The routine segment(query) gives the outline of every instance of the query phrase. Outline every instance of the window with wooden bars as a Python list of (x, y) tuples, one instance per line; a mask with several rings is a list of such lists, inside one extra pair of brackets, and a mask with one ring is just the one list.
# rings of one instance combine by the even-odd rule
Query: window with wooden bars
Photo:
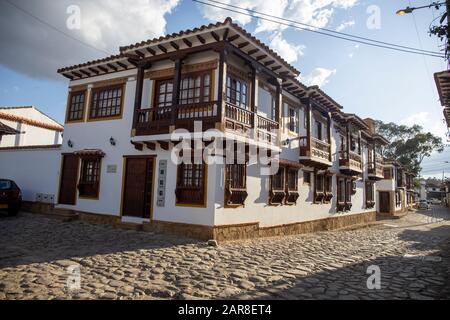
[(243, 109), (247, 109), (248, 105), (248, 85), (246, 81), (232, 74), (227, 74), (226, 93), (226, 101)]
[(285, 198), (285, 169), (284, 167), (280, 167), (277, 173), (271, 176), (269, 200), (269, 204), (275, 205), (279, 205), (282, 204)]
[(97, 199), (99, 195), (100, 174), (101, 158), (99, 157), (81, 157), (81, 165), (80, 178), (78, 186), (79, 194), (80, 197), (91, 198)]
[(121, 116), (122, 112), (123, 96), (123, 84), (113, 86), (93, 89), (91, 95), (92, 95), (91, 102), (90, 110), (89, 119), (100, 119), (115, 118)]
[(337, 211), (344, 212), (344, 211), (348, 211), (352, 208), (351, 198), (353, 187), (353, 183), (352, 179), (350, 179), (342, 177), (338, 177), (337, 180)]
[(247, 174), (247, 164), (226, 164), (226, 194), (225, 201), (228, 206), (237, 206), (244, 205), (246, 199), (248, 195), (246, 190)]
[(181, 81), (180, 85), (179, 104), (181, 105), (201, 103), (205, 102), (209, 102), (211, 98), (211, 71), (208, 71), (200, 73), (190, 74), (183, 75)]
[(332, 186), (333, 175), (325, 175), (324, 179), (324, 193), (325, 193), (324, 197), (324, 201), (325, 203), (329, 203), (333, 197)]
[(75, 121), (79, 121), (84, 119), (85, 102), (86, 96), (86, 92), (84, 91), (80, 91), (76, 92), (70, 93), (69, 102), (67, 113), (66, 121), (68, 122)]
[(365, 185), (366, 201), (366, 208), (372, 208), (375, 206), (374, 191), (374, 183), (372, 182), (367, 181)]
[(286, 204), (295, 204), (297, 201), (299, 197), (298, 186), (298, 169), (291, 168), (287, 168), (287, 178), (286, 199)]
[(317, 174), (315, 175), (314, 192), (314, 202), (317, 203), (321, 203), (323, 200), (325, 195), (324, 188), (324, 175), (322, 174)]
[(178, 166), (177, 173), (177, 177), (176, 198), (177, 204), (198, 205), (205, 205), (206, 181), (206, 163), (198, 164), (191, 163), (191, 164), (182, 163)]
[(352, 206), (351, 197), (354, 191), (354, 183), (351, 179), (347, 179), (346, 181), (345, 200), (345, 208), (348, 212), (350, 210)]

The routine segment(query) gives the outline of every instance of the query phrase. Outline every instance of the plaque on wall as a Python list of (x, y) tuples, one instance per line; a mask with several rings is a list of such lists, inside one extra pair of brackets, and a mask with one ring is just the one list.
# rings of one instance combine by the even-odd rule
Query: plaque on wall
[(167, 160), (160, 160), (159, 163), (158, 170), (157, 191), (157, 206), (160, 207), (164, 207), (165, 205), (165, 188), (166, 184), (167, 166)]

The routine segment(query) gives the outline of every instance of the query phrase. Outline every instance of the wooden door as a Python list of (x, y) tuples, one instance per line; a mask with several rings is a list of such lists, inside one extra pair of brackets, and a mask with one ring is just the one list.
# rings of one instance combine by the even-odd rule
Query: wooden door
[(153, 158), (126, 158), (124, 190), (123, 191), (123, 202), (122, 215), (126, 216), (142, 218), (151, 218), (153, 185)]
[(74, 155), (63, 155), (62, 164), (61, 176), (60, 181), (59, 200), (59, 204), (74, 205), (76, 204), (77, 186), (78, 174), (79, 162), (79, 158)]
[(388, 192), (379, 192), (380, 205), (380, 209), (379, 209), (381, 213), (390, 213), (390, 193)]

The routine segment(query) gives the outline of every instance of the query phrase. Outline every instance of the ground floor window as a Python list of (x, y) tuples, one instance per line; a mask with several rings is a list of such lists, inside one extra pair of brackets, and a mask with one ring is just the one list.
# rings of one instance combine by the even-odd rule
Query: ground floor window
[(286, 200), (286, 204), (295, 204), (297, 201), (299, 197), (298, 188), (298, 169), (289, 168), (287, 171), (287, 181)]
[(206, 201), (205, 197), (206, 177), (206, 163), (198, 164), (193, 163), (189, 164), (181, 163), (177, 169), (177, 186), (175, 191), (177, 204), (198, 205), (205, 205)]
[(100, 174), (101, 157), (81, 157), (81, 165), (80, 178), (78, 186), (79, 194), (80, 197), (93, 198), (98, 198), (99, 194)]
[(338, 177), (337, 182), (337, 211), (348, 211), (351, 209), (352, 205), (351, 200), (351, 196), (353, 192), (353, 183), (352, 179), (343, 177)]
[(331, 175), (327, 175), (325, 176), (324, 187), (325, 194), (324, 197), (324, 201), (325, 203), (329, 203), (333, 197), (332, 186), (333, 176)]
[(324, 184), (325, 178), (323, 174), (317, 174), (315, 175), (314, 194), (314, 202), (316, 203), (320, 203), (323, 201), (325, 194), (324, 188)]
[(226, 204), (231, 206), (244, 205), (246, 199), (248, 195), (246, 188), (247, 182), (247, 164), (227, 164), (226, 167)]
[(311, 177), (312, 173), (308, 171), (303, 171), (303, 183), (306, 184), (310, 184), (311, 182)]
[(270, 187), (269, 203), (272, 204), (278, 204), (278, 205), (282, 204), (285, 198), (285, 169), (284, 167), (280, 167), (277, 173), (271, 176)]
[(372, 208), (375, 206), (374, 193), (374, 184), (375, 183), (367, 181), (365, 186), (366, 202), (366, 208)]

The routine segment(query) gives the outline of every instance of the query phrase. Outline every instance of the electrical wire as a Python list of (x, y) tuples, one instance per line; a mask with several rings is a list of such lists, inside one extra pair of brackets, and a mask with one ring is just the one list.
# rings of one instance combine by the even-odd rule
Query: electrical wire
[[(262, 13), (257, 11), (236, 6), (212, 0), (205, 0), (211, 2), (218, 3), (225, 6), (230, 6), (228, 7), (224, 7), (203, 1), (199, 0), (191, 0), (194, 2), (200, 3), (209, 6), (228, 11), (275, 23), (286, 26), (331, 37), (352, 42), (354, 42), (371, 46), (381, 48), (407, 53), (423, 55), (440, 58), (445, 58), (442, 54), (438, 52), (423, 50), (411, 47), (403, 46), (380, 41), (339, 32), (323, 28), (319, 28), (295, 21)], [(229, 7), (234, 7), (247, 12), (238, 11), (230, 8)], [(280, 21), (266, 18), (262, 16), (274, 18), (282, 21)], [(302, 27), (292, 24), (306, 25), (308, 27)], [(248, 13), (250, 12), (260, 15), (258, 16)], [(319, 30), (323, 30), (327, 32), (317, 31)], [(286, 21), (288, 22), (281, 22)]]

